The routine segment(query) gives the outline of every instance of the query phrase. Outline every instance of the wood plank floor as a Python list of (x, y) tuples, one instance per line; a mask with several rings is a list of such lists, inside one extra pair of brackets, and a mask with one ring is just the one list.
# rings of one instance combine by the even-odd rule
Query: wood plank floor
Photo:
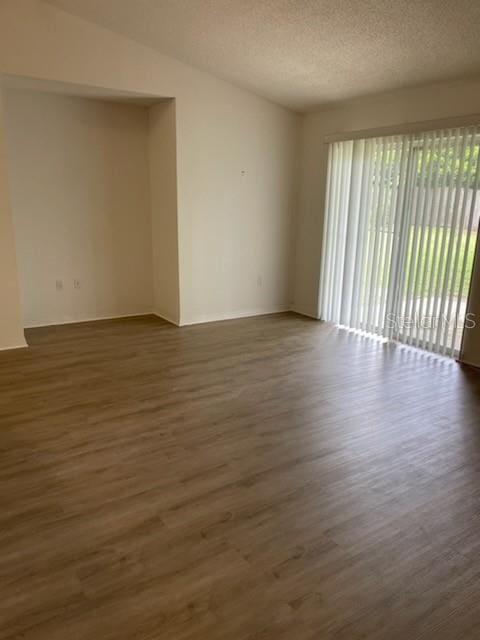
[(353, 640), (480, 639), (480, 379), (476, 373), (430, 355), (361, 338), (289, 313), (178, 329), (151, 316), (27, 331), (30, 350), (0, 353), (0, 638), (36, 640)]

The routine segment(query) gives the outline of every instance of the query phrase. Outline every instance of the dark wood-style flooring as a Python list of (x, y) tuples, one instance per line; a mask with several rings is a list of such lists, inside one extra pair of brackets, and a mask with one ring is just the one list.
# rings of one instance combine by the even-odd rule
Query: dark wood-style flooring
[(150, 316), (27, 331), (31, 349), (0, 353), (0, 639), (47, 640), (464, 640), (480, 638), (480, 383), (478, 374), (421, 352), (380, 344), (295, 315), (287, 314), (177, 328)]

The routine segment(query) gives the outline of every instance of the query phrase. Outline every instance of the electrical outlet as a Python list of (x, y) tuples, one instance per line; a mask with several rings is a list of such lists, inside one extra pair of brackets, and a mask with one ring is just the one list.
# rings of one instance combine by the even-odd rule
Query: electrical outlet
[(56, 290), (58, 291), (62, 291), (63, 289), (63, 281), (61, 279), (57, 279), (56, 282)]
[(74, 284), (74, 288), (76, 289), (80, 289), (81, 288), (80, 283), (81, 282), (77, 279), (74, 279), (73, 284)]
[(261, 275), (258, 275), (257, 278), (257, 286), (260, 287), (261, 287), (263, 283), (263, 279)]

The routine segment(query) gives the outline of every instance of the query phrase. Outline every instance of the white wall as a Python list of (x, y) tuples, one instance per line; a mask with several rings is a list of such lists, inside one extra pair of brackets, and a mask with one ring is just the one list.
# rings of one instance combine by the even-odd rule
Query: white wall
[[(152, 263), (148, 160), (148, 109), (139, 106), (20, 90), (4, 90), (4, 118), (7, 130), (8, 163), (25, 326), (29, 326), (150, 312), (152, 307)], [(64, 282), (62, 291), (56, 289), (56, 280)], [(79, 280), (80, 288), (74, 288), (74, 280)]]
[(153, 254), (153, 292), (154, 310), (156, 314), (176, 324), (180, 324), (179, 267), (177, 214), (178, 216), (177, 195), (176, 127), (175, 100), (171, 99), (152, 106), (149, 110), (149, 144), (152, 232)]
[(467, 364), (480, 368), (480, 244), (477, 240), (476, 254), (471, 285), (468, 313), (473, 314), (475, 321), (475, 327), (469, 329), (464, 332), (463, 341), (460, 359)]
[(299, 151), (295, 121), (290, 113), (263, 103), (255, 107), (232, 96), (228, 110), (222, 102), (212, 101), (209, 115), (216, 127), (202, 126), (195, 134), (195, 158), (190, 168), (191, 189), (181, 189), (179, 194), (181, 259), (180, 266), (182, 323), (192, 323), (289, 309), (291, 305), (290, 275), (296, 207), (296, 169)]
[(2, 109), (2, 93), (0, 89), (0, 350), (8, 348), (22, 347), (26, 345), (23, 334), (16, 257), (14, 232), (10, 201), (10, 193), (7, 170), (3, 114)]
[(26, 76), (175, 98), (177, 128), (178, 228), (180, 295), (180, 322), (191, 322), (253, 312), (267, 312), (288, 306), (290, 296), (288, 276), (291, 262), (296, 190), (296, 165), (298, 150), (299, 116), (250, 93), (140, 45), (121, 36), (68, 14), (37, 0), (4, 0), (0, 5), (0, 73)]

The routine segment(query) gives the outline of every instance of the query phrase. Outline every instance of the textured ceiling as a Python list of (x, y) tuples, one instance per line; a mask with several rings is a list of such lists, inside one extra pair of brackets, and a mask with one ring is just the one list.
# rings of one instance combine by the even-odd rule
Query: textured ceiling
[(371, 93), (480, 73), (480, 0), (48, 0), (51, 4), (96, 23), (251, 90), (274, 101), (298, 110), (305, 110)]

